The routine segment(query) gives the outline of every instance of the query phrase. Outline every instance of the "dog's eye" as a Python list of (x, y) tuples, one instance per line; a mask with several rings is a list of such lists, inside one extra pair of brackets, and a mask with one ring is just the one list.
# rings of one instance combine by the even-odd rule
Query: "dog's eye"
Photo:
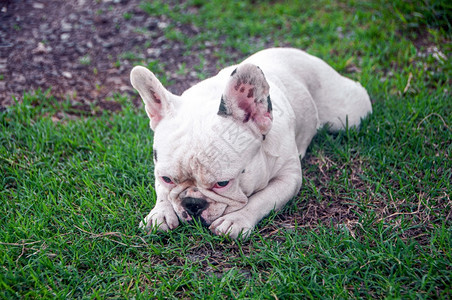
[(172, 179), (166, 176), (162, 176), (161, 178), (165, 183), (169, 184), (173, 184), (173, 181), (171, 180)]
[(222, 188), (226, 187), (229, 183), (229, 181), (219, 181), (221, 182), (217, 182), (214, 187), (215, 188)]

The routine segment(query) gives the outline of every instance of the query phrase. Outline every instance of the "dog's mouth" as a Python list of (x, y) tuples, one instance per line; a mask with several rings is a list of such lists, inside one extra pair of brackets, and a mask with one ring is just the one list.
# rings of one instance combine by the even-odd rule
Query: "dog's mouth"
[[(209, 227), (210, 225), (210, 223), (205, 220), (201, 215), (191, 215), (185, 211), (183, 212), (182, 213), (182, 220), (180, 221), (184, 221), (189, 224), (193, 224), (197, 223), (200, 224), (205, 227)], [(181, 219), (180, 217), (179, 219)]]
[(209, 206), (208, 201), (204, 198), (184, 197), (181, 202), (181, 205), (183, 209), (181, 216), (186, 222), (191, 223), (197, 222), (201, 224), (206, 227), (210, 225), (203, 216)]

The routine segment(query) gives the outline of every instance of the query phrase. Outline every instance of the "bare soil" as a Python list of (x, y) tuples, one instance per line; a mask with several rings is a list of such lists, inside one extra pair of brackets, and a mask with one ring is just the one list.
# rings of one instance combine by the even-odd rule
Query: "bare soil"
[[(183, 62), (187, 69), (199, 63), (197, 57), (187, 55), (183, 44), (166, 38), (163, 31), (170, 21), (165, 16), (151, 17), (140, 8), (140, 0), (103, 0), (99, 1), (83, 0), (66, 1), (56, 0), (0, 0), (0, 108), (14, 103), (14, 98), (20, 101), (25, 93), (36, 90), (48, 91), (59, 100), (71, 99), (72, 104), (97, 106), (101, 109), (115, 111), (121, 108), (120, 104), (110, 100), (115, 93), (127, 93), (135, 95), (129, 81), (129, 74), (134, 62), (129, 60), (125, 54), (134, 53), (143, 61), (157, 61), (165, 63), (165, 70), (171, 81), (170, 91), (179, 94), (199, 80), (195, 72), (189, 72), (183, 76), (176, 73)], [(202, 56), (210, 67), (205, 72), (212, 74), (216, 73), (214, 58), (207, 46)], [(176, 24), (187, 37), (198, 32), (197, 28)], [(134, 97), (138, 104), (140, 100)]]

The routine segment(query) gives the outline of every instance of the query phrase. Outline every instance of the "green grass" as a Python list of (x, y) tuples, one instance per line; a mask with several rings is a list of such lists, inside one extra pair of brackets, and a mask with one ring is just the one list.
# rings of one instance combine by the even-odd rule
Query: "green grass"
[[(133, 107), (127, 97), (116, 96), (124, 110), (115, 114), (105, 112), (93, 117), (83, 109), (57, 100), (45, 92), (27, 93), (22, 102), (0, 112), (0, 297), (5, 298), (253, 298), (391, 298), (452, 298), (451, 144), (452, 106), (450, 91), (451, 62), (439, 54), (450, 54), (450, 23), (439, 15), (425, 10), (431, 3), (415, 6), (397, 0), (391, 5), (381, 1), (288, 1), (198, 1), (188, 1), (178, 8), (155, 1), (142, 7), (152, 15), (165, 14), (171, 21), (206, 28), (189, 40), (167, 28), (166, 34), (185, 44), (187, 52), (196, 53), (206, 41), (214, 42), (219, 65), (233, 63), (228, 51), (238, 49), (244, 56), (268, 45), (288, 45), (303, 48), (327, 61), (342, 73), (359, 81), (367, 88), (372, 99), (374, 112), (364, 123), (360, 131), (350, 130), (333, 135), (320, 130), (303, 161), (304, 183), (299, 195), (279, 214), (273, 214), (264, 220), (247, 241), (232, 241), (215, 236), (199, 225), (182, 226), (170, 233), (153, 233), (147, 236), (136, 226), (156, 202), (153, 189), (152, 136), (144, 112)], [(211, 62), (200, 59), (200, 78), (204, 77), (202, 68)], [(417, 18), (417, 26), (410, 25), (413, 18)]]

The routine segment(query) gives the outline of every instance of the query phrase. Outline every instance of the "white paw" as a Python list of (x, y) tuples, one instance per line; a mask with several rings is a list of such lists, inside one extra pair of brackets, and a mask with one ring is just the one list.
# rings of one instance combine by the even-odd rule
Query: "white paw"
[(214, 234), (219, 235), (226, 235), (234, 239), (238, 238), (239, 235), (244, 238), (247, 238), (255, 226), (255, 222), (253, 222), (249, 216), (246, 216), (239, 213), (231, 213), (219, 218), (212, 223), (209, 228)]
[(174, 229), (179, 225), (179, 221), (177, 216), (171, 207), (164, 209), (156, 207), (145, 217), (144, 222), (142, 221), (140, 222), (139, 227), (140, 229), (144, 229), (149, 232), (153, 228), (157, 228), (163, 231), (168, 231)]

